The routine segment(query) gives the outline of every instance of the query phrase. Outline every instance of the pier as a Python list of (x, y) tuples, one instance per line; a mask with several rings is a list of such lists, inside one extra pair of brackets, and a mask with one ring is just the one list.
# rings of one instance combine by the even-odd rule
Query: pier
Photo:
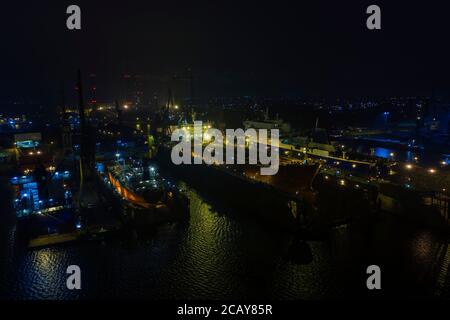
[(114, 225), (112, 226), (90, 226), (83, 230), (76, 230), (72, 232), (51, 234), (39, 236), (35, 238), (30, 239), (28, 245), (28, 249), (31, 250), (40, 249), (55, 246), (68, 244), (72, 244), (77, 242), (86, 241), (92, 241), (103, 240), (106, 236), (110, 236), (116, 234), (120, 229), (120, 225)]

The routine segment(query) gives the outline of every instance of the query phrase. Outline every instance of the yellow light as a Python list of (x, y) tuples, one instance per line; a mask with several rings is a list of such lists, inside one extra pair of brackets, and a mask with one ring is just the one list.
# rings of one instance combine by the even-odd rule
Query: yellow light
[(124, 105), (124, 109), (128, 109), (130, 107), (128, 105)]
[(345, 186), (345, 180), (340, 180), (340, 185)]
[(391, 154), (390, 152), (390, 156), (393, 157), (396, 155), (392, 152)]
[(173, 107), (177, 110), (180, 108), (178, 107), (180, 106), (176, 105)]
[(353, 164), (352, 167), (355, 168), (356, 168), (356, 164)]
[(408, 164), (405, 166), (407, 170), (408, 168), (409, 170), (412, 169), (412, 165), (411, 164)]
[(428, 170), (430, 174), (431, 172), (432, 174), (436, 172), (436, 170), (432, 168), (431, 168)]

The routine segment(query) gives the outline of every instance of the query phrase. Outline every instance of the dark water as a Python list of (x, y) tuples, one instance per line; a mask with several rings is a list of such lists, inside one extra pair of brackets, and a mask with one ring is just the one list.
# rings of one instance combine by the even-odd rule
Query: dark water
[[(175, 298), (182, 299), (237, 299), (242, 298), (317, 299), (367, 295), (365, 269), (370, 264), (380, 264), (382, 271), (382, 284), (385, 296), (424, 296), (433, 293), (429, 275), (440, 240), (439, 236), (430, 230), (407, 225), (391, 217), (380, 218), (372, 224), (360, 226), (352, 225), (331, 230), (329, 236), (324, 239), (310, 240), (294, 245), (294, 235), (284, 232), (243, 213), (234, 211), (218, 200), (206, 200), (195, 191), (184, 186), (191, 200), (191, 217), (188, 225), (167, 224), (138, 236), (137, 240), (125, 239), (44, 249), (35, 251), (26, 251), (18, 241), (20, 230), (16, 227), (5, 188), (1, 189), (0, 288), (0, 299), (146, 298), (157, 299)], [(66, 268), (70, 265), (80, 265), (82, 272), (82, 291), (73, 292), (66, 289)]]

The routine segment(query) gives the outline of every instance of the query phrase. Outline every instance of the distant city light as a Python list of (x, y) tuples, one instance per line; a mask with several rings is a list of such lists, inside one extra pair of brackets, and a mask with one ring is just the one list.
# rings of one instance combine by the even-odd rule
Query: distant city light
[(434, 173), (437, 171), (433, 168), (431, 168), (427, 171), (429, 171), (429, 173)]
[(129, 109), (129, 106), (128, 105), (124, 105), (124, 109)]
[(406, 166), (406, 169), (411, 169), (414, 167), (410, 164), (406, 164), (405, 168)]

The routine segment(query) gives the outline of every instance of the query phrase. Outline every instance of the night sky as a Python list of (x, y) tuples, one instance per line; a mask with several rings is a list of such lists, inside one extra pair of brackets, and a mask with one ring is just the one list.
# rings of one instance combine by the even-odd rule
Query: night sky
[[(103, 1), (16, 1), (12, 4), (2, 2), (0, 66), (1, 100), (28, 99), (50, 102), (56, 99), (62, 80), (68, 88), (74, 83), (77, 67), (81, 68), (85, 74), (97, 73), (99, 99), (113, 100), (121, 75), (138, 73), (157, 79), (192, 68), (196, 78), (198, 94), (204, 96), (225, 96), (242, 95), (304, 97), (343, 97), (405, 95), (429, 95), (435, 92), (445, 95), (450, 87), (450, 23), (448, 7), (442, 2), (423, 1), (418, 4), (408, 1), (362, 1), (356, 2), (340, 1), (244, 2), (220, 1), (168, 3), (168, 1)], [(78, 4), (82, 10), (82, 31), (70, 31), (66, 29), (66, 7), (71, 4)], [(366, 7), (371, 4), (378, 4), (382, 11), (382, 30), (369, 31), (366, 27)]]

